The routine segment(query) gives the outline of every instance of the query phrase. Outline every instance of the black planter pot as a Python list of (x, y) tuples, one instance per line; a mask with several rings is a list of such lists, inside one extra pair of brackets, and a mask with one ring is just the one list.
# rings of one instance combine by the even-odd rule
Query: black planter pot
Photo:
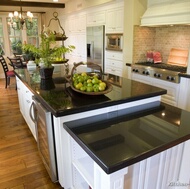
[(41, 79), (51, 79), (53, 75), (54, 66), (53, 68), (53, 66), (50, 68), (46, 68), (44, 67), (39, 69)]
[(50, 90), (55, 88), (54, 82), (52, 78), (50, 79), (41, 79), (40, 85), (40, 89), (45, 90)]

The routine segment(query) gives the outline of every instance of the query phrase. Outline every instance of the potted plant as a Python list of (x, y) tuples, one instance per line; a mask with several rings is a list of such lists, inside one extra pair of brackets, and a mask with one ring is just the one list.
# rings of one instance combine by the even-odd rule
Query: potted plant
[[(23, 51), (32, 53), (35, 58), (35, 63), (40, 64), (38, 63), (43, 63), (41, 64), (40, 65), (40, 74), (42, 79), (50, 78), (52, 77), (54, 66), (53, 68), (52, 63), (54, 63), (57, 61), (62, 62), (66, 61), (64, 57), (63, 59), (63, 54), (71, 52), (75, 47), (71, 45), (67, 47), (63, 46), (57, 46), (56, 43), (56, 34), (49, 30), (41, 33), (40, 38), (41, 36), (41, 42), (38, 48), (34, 45), (30, 44), (23, 44), (22, 47)], [(46, 73), (49, 73), (47, 77), (46, 78)]]

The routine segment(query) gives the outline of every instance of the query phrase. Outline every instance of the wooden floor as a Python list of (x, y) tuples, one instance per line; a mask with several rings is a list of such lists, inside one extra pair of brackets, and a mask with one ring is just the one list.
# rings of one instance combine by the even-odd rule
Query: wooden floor
[(11, 84), (6, 90), (5, 87), (4, 79), (0, 79), (0, 189), (54, 189), (61, 188), (59, 184), (52, 183), (38, 154), (37, 145), (35, 140), (32, 135), (21, 114), (19, 110), (17, 92), (15, 89), (14, 79), (11, 79)]

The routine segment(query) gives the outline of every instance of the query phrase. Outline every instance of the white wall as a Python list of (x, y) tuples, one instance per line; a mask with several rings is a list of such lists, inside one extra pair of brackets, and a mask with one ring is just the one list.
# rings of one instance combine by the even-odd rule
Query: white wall
[[(139, 25), (141, 16), (143, 15), (147, 7), (147, 0), (124, 0), (124, 44), (123, 53), (124, 59), (123, 57), (124, 63), (130, 63), (130, 65), (133, 61), (133, 49), (134, 29), (134, 25)], [(124, 66), (123, 69), (123, 73), (127, 74), (126, 77), (129, 78), (130, 78), (131, 68), (126, 66)]]

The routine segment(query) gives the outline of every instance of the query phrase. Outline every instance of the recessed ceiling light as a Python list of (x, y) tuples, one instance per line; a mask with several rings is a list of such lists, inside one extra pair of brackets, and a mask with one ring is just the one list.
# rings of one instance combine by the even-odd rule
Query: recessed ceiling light
[(58, 2), (58, 0), (53, 0), (53, 2)]

